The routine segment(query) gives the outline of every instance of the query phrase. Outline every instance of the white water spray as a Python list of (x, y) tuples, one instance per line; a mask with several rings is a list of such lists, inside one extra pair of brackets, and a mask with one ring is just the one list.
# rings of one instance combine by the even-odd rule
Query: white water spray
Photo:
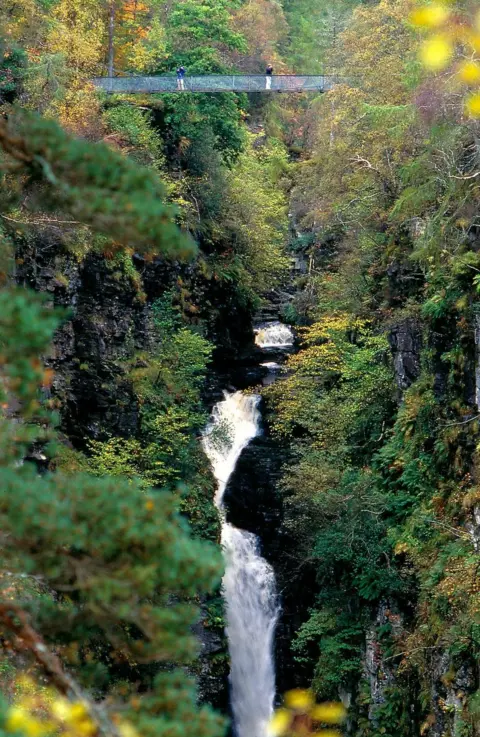
[(273, 322), (258, 328), (255, 332), (255, 341), (256, 345), (262, 348), (286, 348), (293, 345), (294, 336), (290, 327), (280, 322)]
[(257, 408), (259, 396), (236, 393), (225, 395), (225, 399), (215, 406), (211, 422), (204, 433), (203, 444), (218, 483), (215, 501), (222, 520), (222, 543), (226, 565), (223, 581), (223, 591), (226, 604), (227, 632), (231, 662), (230, 681), (234, 727), (237, 737), (266, 737), (268, 724), (272, 714), (275, 691), (275, 676), (273, 656), (273, 636), (278, 613), (273, 568), (260, 556), (258, 541), (254, 534), (236, 528), (226, 522), (223, 507), (223, 498), (227, 483), (242, 451), (258, 433), (260, 416)]

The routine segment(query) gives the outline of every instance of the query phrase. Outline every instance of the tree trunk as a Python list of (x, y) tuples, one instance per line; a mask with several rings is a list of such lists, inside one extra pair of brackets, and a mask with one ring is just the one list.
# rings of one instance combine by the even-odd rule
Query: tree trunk
[(114, 73), (114, 40), (115, 18), (115, 0), (111, 0), (109, 8), (108, 42), (108, 77), (113, 77)]

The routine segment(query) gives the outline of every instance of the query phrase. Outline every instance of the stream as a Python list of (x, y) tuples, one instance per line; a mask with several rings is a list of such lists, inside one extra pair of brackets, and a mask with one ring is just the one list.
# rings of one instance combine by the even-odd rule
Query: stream
[[(230, 658), (230, 694), (235, 737), (266, 737), (275, 699), (275, 669), (273, 653), (273, 642), (279, 608), (273, 569), (261, 555), (259, 539), (252, 533), (235, 527), (226, 521), (224, 494), (230, 477), (244, 448), (260, 433), (259, 395), (235, 391), (224, 394), (224, 398), (214, 406), (211, 420), (204, 433), (203, 444), (217, 482), (215, 501), (222, 524), (221, 542), (225, 560), (225, 572), (222, 584), (222, 591), (226, 607), (226, 629)], [(255, 332), (255, 345), (265, 350), (287, 348), (293, 344), (293, 336), (289, 327), (276, 321), (259, 327)], [(280, 367), (277, 363), (266, 361), (262, 364), (274, 375)]]

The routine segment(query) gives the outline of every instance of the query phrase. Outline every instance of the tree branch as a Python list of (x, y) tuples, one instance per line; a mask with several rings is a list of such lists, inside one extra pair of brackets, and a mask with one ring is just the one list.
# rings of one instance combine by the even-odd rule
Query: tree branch
[(470, 180), (477, 177), (478, 176), (480, 176), (480, 171), (478, 171), (473, 174), (469, 175), (461, 176), (452, 175), (448, 175), (450, 179), (451, 178), (459, 180)]
[(26, 220), (18, 220), (2, 214), (0, 214), (0, 217), (8, 221), (15, 223), (27, 225), (32, 225), (55, 224), (66, 224), (79, 225), (83, 224), (79, 221), (73, 220), (61, 220), (46, 218), (39, 220), (34, 220), (30, 221)]
[(16, 636), (16, 651), (25, 650), (30, 651), (58, 691), (68, 698), (83, 703), (87, 709), (92, 720), (96, 725), (97, 729), (95, 737), (120, 737), (118, 732), (107, 716), (90, 698), (73, 678), (64, 671), (63, 666), (58, 656), (51, 652), (39, 634), (30, 624), (26, 612), (13, 603), (0, 603), (0, 622)]
[(427, 646), (415, 648), (409, 651), (405, 651), (388, 657), (384, 659), (384, 662), (406, 655), (410, 655), (416, 652), (427, 650), (431, 650), (440, 649), (444, 646), (438, 645), (436, 646)]

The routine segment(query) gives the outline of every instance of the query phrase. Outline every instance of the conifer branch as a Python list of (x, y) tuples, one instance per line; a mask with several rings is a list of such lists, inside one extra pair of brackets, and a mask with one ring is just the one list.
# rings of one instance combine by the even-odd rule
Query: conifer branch
[(90, 699), (76, 681), (68, 674), (64, 670), (60, 659), (53, 653), (49, 649), (38, 632), (34, 629), (28, 620), (26, 612), (16, 605), (11, 603), (0, 603), (0, 622), (16, 636), (16, 651), (29, 650), (57, 690), (69, 699), (83, 703), (97, 728), (95, 737), (119, 737), (118, 731), (101, 709)]

